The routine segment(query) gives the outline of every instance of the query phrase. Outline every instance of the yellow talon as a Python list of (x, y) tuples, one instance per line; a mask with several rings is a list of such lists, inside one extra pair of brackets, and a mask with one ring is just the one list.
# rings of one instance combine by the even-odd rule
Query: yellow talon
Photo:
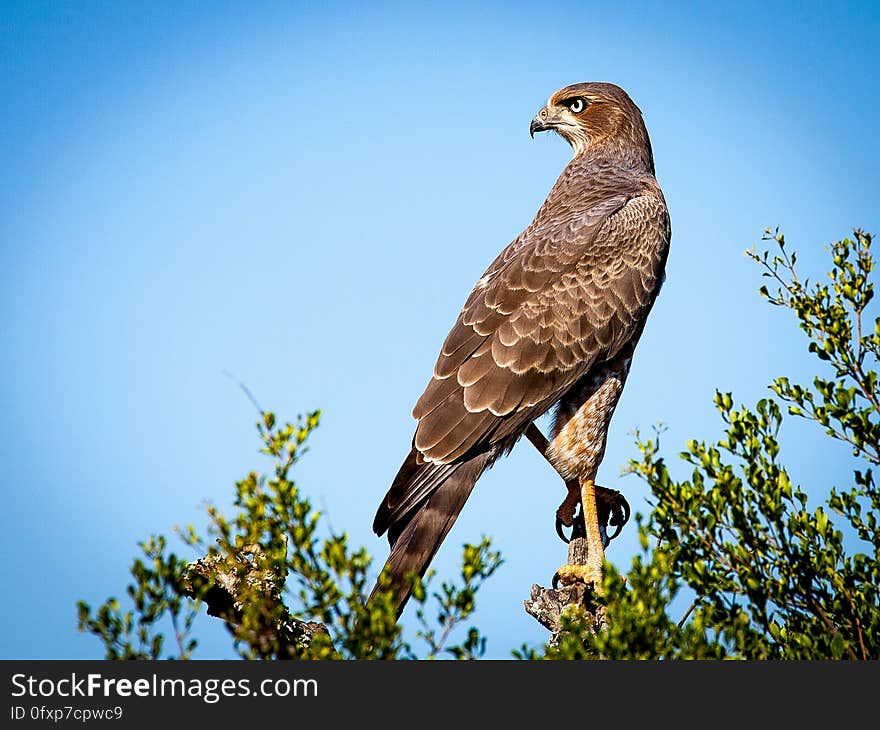
[(560, 567), (556, 573), (553, 580), (554, 588), (559, 582), (563, 585), (570, 585), (578, 582), (582, 582), (591, 587), (597, 593), (601, 593), (602, 585), (602, 572), (601, 567), (597, 567), (586, 565), (567, 564)]

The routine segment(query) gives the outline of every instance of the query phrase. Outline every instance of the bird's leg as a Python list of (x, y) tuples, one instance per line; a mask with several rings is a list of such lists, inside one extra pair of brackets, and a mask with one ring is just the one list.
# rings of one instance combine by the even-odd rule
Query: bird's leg
[[(579, 580), (589, 584), (598, 592), (601, 588), (604, 559), (604, 546), (607, 542), (607, 534), (603, 536), (604, 519), (601, 523), (595, 478), (604, 454), (610, 420), (619, 399), (629, 368), (631, 352), (630, 346), (613, 360), (607, 362), (589, 374), (560, 401), (554, 416), (553, 438), (546, 450), (546, 455), (561, 474), (568, 478), (577, 477), (584, 528), (584, 536), (569, 543), (568, 564), (560, 568), (554, 577), (554, 588), (558, 581), (568, 584)], [(622, 507), (614, 522), (623, 521), (624, 511)], [(606, 518), (613, 514), (613, 506), (603, 511)]]
[[(595, 499), (600, 531), (603, 538), (603, 545), (607, 546), (620, 532), (630, 516), (630, 505), (619, 491), (594, 485)], [(578, 506), (582, 504), (582, 488), (578, 479), (566, 479), (560, 472), (567, 489), (567, 495), (556, 511), (556, 532), (564, 542), (569, 542), (563, 531), (562, 527), (571, 527), (575, 523)], [(529, 440), (559, 474), (558, 470), (547, 454), (549, 442), (537, 426), (532, 422), (525, 433)], [(609, 536), (606, 530), (609, 525), (615, 527), (615, 531)]]
[(581, 550), (581, 540), (573, 540), (569, 549), (568, 563), (560, 568), (554, 577), (554, 587), (559, 582), (569, 584), (580, 581), (592, 586), (597, 593), (601, 593), (603, 562), (604, 564), (604, 548), (607, 543), (599, 519), (594, 480), (584, 478), (580, 483), (580, 496), (583, 518), (583, 525), (586, 556), (578, 555)]
[[(574, 521), (577, 507), (580, 502), (580, 488), (577, 480), (573, 479), (567, 480), (563, 477), (568, 491), (556, 514), (556, 527), (557, 533), (564, 541), (568, 542), (562, 531), (562, 526), (571, 527)], [(547, 453), (549, 442), (537, 426), (532, 422), (526, 431), (526, 435), (529, 440), (552, 466)]]

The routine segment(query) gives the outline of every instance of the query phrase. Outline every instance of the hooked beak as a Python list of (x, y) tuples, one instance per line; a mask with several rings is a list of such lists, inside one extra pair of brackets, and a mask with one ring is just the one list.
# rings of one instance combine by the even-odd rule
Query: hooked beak
[(543, 107), (531, 121), (529, 129), (530, 137), (533, 138), (536, 132), (542, 132), (550, 130), (554, 128), (553, 122), (549, 119), (549, 113), (546, 107)]

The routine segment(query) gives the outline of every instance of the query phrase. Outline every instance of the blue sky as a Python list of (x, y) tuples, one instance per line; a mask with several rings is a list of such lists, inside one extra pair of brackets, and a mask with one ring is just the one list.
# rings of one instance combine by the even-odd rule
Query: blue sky
[[(497, 253), (528, 223), (570, 155), (558, 137), (528, 138), (529, 119), (555, 89), (573, 82), (601, 79), (624, 86), (644, 112), (674, 227), (667, 282), (650, 319), (612, 428), (600, 482), (625, 491), (635, 509), (645, 511), (646, 486), (619, 470), (635, 453), (631, 431), (664, 421), (670, 458), (690, 436), (712, 438), (720, 432), (711, 397), (716, 386), (751, 404), (776, 374), (807, 378), (814, 369), (795, 326), (758, 298), (759, 271), (743, 254), (768, 226), (780, 226), (812, 276), (826, 271), (824, 245), (858, 226), (877, 232), (878, 13), (874, 3), (637, 4), (571, 3), (426, 4), (60, 3), (5, 2), (2, 7), (0, 150), (0, 454), (5, 502), (0, 518), (4, 553), (2, 617), (5, 657), (100, 657), (98, 642), (75, 631), (75, 600), (121, 595), (138, 539), (200, 518), (202, 501), (228, 502), (235, 479), (267, 464), (257, 453), (254, 410), (225, 371), (245, 381), (262, 405), (287, 418), (320, 406), (325, 414), (297, 480), (333, 522), (384, 560), (387, 545), (370, 533), (373, 512), (410, 445), (412, 406), (427, 382), (440, 344), (474, 282)], [(508, 561), (483, 592), (478, 617), (495, 658), (545, 634), (520, 608), (533, 582), (546, 583), (565, 555), (551, 521), (563, 485), (526, 442), (483, 477), (434, 565), (442, 575), (454, 569), (462, 543), (489, 533)], [(808, 490), (847, 482), (848, 456), (800, 425), (787, 422), (782, 441), (794, 474)], [(635, 526), (628, 527), (607, 556), (624, 569), (636, 550)], [(204, 656), (227, 656), (222, 631), (204, 619)]]

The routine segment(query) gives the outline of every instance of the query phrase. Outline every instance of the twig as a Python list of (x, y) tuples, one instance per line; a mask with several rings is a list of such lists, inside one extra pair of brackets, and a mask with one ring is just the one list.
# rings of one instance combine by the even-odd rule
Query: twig
[(681, 629), (691, 614), (699, 604), (699, 600), (694, 600), (684, 615), (677, 625), (678, 628)]
[(252, 393), (244, 383), (226, 369), (221, 372), (235, 382), (262, 416), (265, 412)]

